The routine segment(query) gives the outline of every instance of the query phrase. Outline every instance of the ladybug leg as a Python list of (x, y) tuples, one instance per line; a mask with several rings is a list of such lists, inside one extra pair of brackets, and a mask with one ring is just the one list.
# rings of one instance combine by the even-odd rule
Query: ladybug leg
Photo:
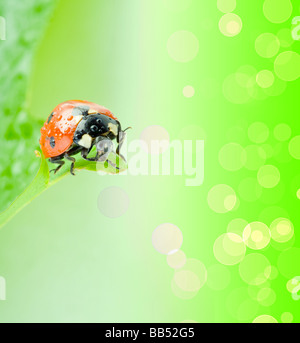
[(126, 135), (125, 131), (128, 129), (130, 128), (130, 127), (124, 130), (124, 131), (120, 131), (118, 135), (118, 143), (119, 143), (116, 150), (116, 154), (119, 155), (126, 163), (126, 161), (125, 157), (121, 154), (120, 155), (120, 150), (124, 142)]
[(59, 158), (51, 158), (48, 160), (52, 163), (58, 164), (60, 165), (56, 168), (49, 171), (51, 172), (53, 171), (55, 175), (58, 172), (65, 163), (66, 162), (62, 160), (60, 156)]
[(76, 160), (75, 158), (70, 156), (66, 153), (65, 152), (64, 156), (66, 159), (72, 162), (71, 165), (70, 169), (70, 173), (75, 176), (74, 169), (75, 162)]

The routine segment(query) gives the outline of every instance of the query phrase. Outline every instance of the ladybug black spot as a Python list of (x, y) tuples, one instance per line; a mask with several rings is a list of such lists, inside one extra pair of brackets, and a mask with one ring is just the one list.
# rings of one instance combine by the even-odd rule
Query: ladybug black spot
[(50, 138), (50, 145), (53, 149), (55, 146), (55, 140), (53, 136), (51, 137)]
[(47, 121), (48, 125), (51, 120), (54, 114), (54, 112), (52, 112), (49, 116)]

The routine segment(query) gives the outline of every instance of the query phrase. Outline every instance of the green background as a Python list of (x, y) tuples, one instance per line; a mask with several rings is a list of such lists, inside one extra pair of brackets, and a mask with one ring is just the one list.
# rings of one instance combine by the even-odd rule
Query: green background
[[(68, 176), (38, 197), (0, 230), (0, 275), (6, 279), (6, 300), (0, 302), (0, 322), (123, 322), (251, 322), (258, 317), (263, 321), (299, 322), (298, 302), (292, 296), (291, 280), (299, 275), (300, 244), (298, 239), (300, 174), (299, 170), (300, 148), (297, 105), (300, 71), (299, 41), (292, 40), (292, 18), (299, 15), (299, 2), (269, 0), (252, 2), (219, 1), (173, 0), (71, 0), (50, 1), (32, 0), (21, 6), (16, 0), (0, 7), (0, 15), (6, 19), (6, 40), (0, 41), (1, 67), (0, 77), (1, 135), (0, 141), (1, 205), (2, 211), (26, 186), (38, 170), (38, 161), (33, 152), (38, 148), (39, 130), (51, 111), (58, 103), (71, 99), (84, 99), (106, 106), (116, 114), (123, 126), (134, 127), (128, 134), (128, 141), (139, 139), (144, 129), (153, 125), (161, 125), (168, 133), (171, 141), (188, 139), (205, 141), (205, 177), (203, 185), (191, 188), (185, 185), (186, 176), (104, 175), (86, 171), (78, 172), (76, 177)], [(181, 230), (183, 237), (181, 249), (189, 260), (181, 269), (175, 270), (168, 265), (166, 256), (156, 251), (152, 243), (152, 233), (162, 223), (172, 223)], [(234, 242), (227, 247), (216, 248), (215, 241), (229, 230), (228, 223), (239, 217), (246, 223), (257, 222), (271, 229), (264, 232), (269, 242), (261, 248), (252, 249), (247, 242)], [(125, 204), (115, 199), (123, 191), (128, 199), (128, 209), (119, 217), (111, 218), (99, 210), (97, 203), (102, 191), (108, 194), (108, 210), (116, 211)], [(281, 216), (293, 224), (294, 234), (282, 244), (272, 234), (272, 222)], [(272, 267), (272, 273), (257, 281), (261, 259)], [(235, 205), (216, 212), (216, 204), (224, 207), (224, 197), (231, 194)], [(278, 169), (260, 181), (263, 165), (272, 165)], [(257, 37), (265, 33), (272, 33), (264, 44), (257, 48)], [(268, 70), (272, 85), (268, 86), (269, 78), (260, 82), (258, 72)], [(228, 185), (233, 193), (227, 194), (223, 186), (215, 194), (211, 191), (216, 185)], [(191, 85), (196, 93), (190, 97), (183, 95), (183, 88)], [(223, 262), (226, 256), (233, 256), (233, 266)], [(222, 16), (231, 20), (230, 26), (222, 26)], [(201, 261), (208, 273), (200, 271), (196, 260)], [(224, 34), (224, 30), (234, 30), (233, 38)], [(245, 247), (246, 254), (239, 259), (238, 255)], [(282, 122), (289, 133), (284, 137)], [(251, 254), (256, 254), (251, 261), (246, 257)], [(228, 16), (225, 12), (233, 12), (236, 16)], [(264, 187), (273, 182), (271, 189)]]

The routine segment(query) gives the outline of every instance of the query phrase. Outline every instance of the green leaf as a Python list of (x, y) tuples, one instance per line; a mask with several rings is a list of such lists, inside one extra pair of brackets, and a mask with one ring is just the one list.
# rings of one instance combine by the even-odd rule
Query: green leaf
[[(40, 194), (65, 176), (70, 175), (70, 164), (66, 163), (65, 164), (58, 173), (54, 174), (49, 172), (49, 165), (52, 168), (57, 166), (50, 163), (42, 156), (40, 156), (41, 162), (39, 170), (33, 181), (29, 185), (6, 210), (0, 213), (0, 228), (3, 226), (29, 203)], [(77, 158), (75, 164), (75, 174), (81, 170), (98, 171), (113, 174), (117, 174), (127, 169), (127, 165), (125, 161), (114, 154), (110, 154), (108, 159), (118, 167), (116, 169), (108, 163), (87, 161), (80, 157)]]

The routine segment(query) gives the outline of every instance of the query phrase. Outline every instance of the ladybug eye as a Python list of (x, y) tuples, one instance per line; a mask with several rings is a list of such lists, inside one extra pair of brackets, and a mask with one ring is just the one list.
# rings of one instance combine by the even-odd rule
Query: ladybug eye
[(93, 132), (97, 132), (98, 130), (98, 126), (94, 125), (93, 124), (90, 128), (91, 131)]
[(102, 124), (102, 123), (101, 119), (98, 119), (96, 120), (97, 124)]

